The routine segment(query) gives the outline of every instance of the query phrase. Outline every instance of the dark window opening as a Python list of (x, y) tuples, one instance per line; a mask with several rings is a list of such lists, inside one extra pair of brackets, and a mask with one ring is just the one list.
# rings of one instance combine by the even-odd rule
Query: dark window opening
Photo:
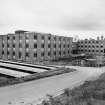
[(44, 40), (44, 36), (42, 36), (42, 40)]
[(34, 44), (34, 48), (37, 48), (37, 44)]
[(56, 48), (56, 44), (54, 44), (54, 48)]
[(2, 42), (2, 46), (4, 49), (4, 44)]
[(19, 53), (19, 57), (20, 59), (22, 55), (20, 51)]
[(41, 44), (41, 48), (44, 48), (44, 44)]
[(41, 56), (44, 56), (44, 52), (43, 53), (42, 51)]
[(15, 40), (15, 36), (13, 36), (13, 40)]
[(50, 48), (50, 44), (48, 44), (48, 48)]
[(29, 48), (29, 44), (27, 42), (26, 44), (26, 48)]
[(13, 50), (13, 56), (15, 56), (15, 52)]
[(7, 44), (7, 47), (9, 47), (9, 44)]
[(50, 56), (50, 52), (48, 52), (48, 56)]
[(37, 53), (34, 53), (34, 57), (37, 57)]
[(15, 48), (15, 44), (13, 44), (14, 49)]
[(4, 51), (2, 51), (2, 55), (4, 55)]
[(8, 35), (7, 38), (8, 41), (10, 39)]
[(7, 51), (7, 55), (11, 54), (9, 53), (11, 52)]
[(49, 40), (52, 38), (49, 36), (48, 39)]
[(34, 35), (34, 39), (36, 40), (37, 39), (37, 35)]
[(54, 55), (56, 55), (56, 52), (54, 52)]
[(29, 57), (29, 53), (27, 51), (26, 53), (26, 57)]

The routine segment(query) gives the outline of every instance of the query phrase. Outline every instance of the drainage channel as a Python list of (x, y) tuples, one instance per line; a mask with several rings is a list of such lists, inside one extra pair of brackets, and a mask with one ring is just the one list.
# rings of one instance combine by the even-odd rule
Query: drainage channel
[(51, 70), (51, 68), (44, 67), (40, 67), (40, 65), (38, 66), (33, 65), (35, 66), (32, 65), (26, 64), (17, 63), (13, 62), (15, 63), (11, 62), (1, 61), (0, 62), (7, 63), (11, 64), (24, 66), (36, 68), (42, 69)]
[(0, 68), (10, 69), (11, 70), (23, 72), (33, 74), (38, 72), (28, 71), (21, 69), (10, 67), (5, 66), (1, 65), (0, 64)]

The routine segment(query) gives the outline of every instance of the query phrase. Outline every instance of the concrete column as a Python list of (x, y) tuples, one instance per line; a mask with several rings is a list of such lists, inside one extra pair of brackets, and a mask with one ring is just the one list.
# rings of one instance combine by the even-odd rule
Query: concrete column
[(56, 59), (60, 58), (59, 57), (59, 36), (56, 36)]
[(61, 58), (63, 58), (63, 44), (64, 46), (63, 41), (63, 35), (61, 38)]
[(19, 36), (20, 38), (19, 34), (15, 34), (14, 37), (15, 35), (14, 45), (15, 43), (15, 60), (18, 61), (19, 59)]
[(26, 49), (26, 40), (25, 42), (26, 38), (25, 40), (25, 35), (26, 34), (22, 33), (20, 35), (20, 43), (19, 50), (21, 54), (21, 56), (20, 60), (24, 62), (26, 61), (25, 57)]
[(50, 49), (51, 53), (51, 58), (53, 61), (54, 57), (54, 37), (55, 36), (51, 35), (51, 51)]
[(30, 57), (29, 60), (30, 58), (30, 63), (34, 63), (34, 33), (29, 33), (29, 53)]
[(5, 60), (7, 60), (7, 35), (3, 35), (3, 42), (4, 46), (3, 51), (4, 51), (3, 58)]
[(48, 35), (43, 36), (45, 37), (44, 40), (44, 60), (48, 60)]
[(37, 38), (37, 61), (39, 62), (41, 59), (41, 40), (42, 42), (41, 38), (41, 34), (39, 33), (38, 33)]
[(68, 58), (68, 37), (65, 37), (65, 57)]
[(2, 42), (3, 38), (2, 40), (2, 35), (0, 35), (0, 59), (2, 59)]
[(8, 34), (7, 38), (8, 37), (7, 39), (9, 40), (7, 40), (8, 46), (7, 45), (8, 51), (8, 60), (12, 60), (13, 58), (13, 34)]

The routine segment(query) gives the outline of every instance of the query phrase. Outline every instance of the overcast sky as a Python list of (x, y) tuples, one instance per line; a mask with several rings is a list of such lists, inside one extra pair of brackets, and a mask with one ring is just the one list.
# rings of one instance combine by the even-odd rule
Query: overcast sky
[(103, 35), (105, 35), (105, 31), (104, 33), (105, 27), (105, 0), (0, 0), (0, 34), (8, 33), (9, 32), (13, 32), (14, 30), (21, 29), (26, 30), (33, 31), (50, 32), (56, 34), (63, 34), (69, 36), (77, 35), (77, 34), (81, 37), (79, 38), (90, 37), (88, 36), (94, 37), (98, 35), (98, 34)]

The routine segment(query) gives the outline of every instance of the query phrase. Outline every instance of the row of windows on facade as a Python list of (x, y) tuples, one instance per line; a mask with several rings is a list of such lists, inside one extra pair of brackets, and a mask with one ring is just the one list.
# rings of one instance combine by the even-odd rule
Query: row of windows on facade
[(77, 43), (100, 43), (102, 41), (96, 41), (98, 40), (94, 41), (96, 40), (92, 41), (81, 41)]
[(82, 45), (77, 47), (86, 47), (90, 48), (91, 47), (95, 48), (95, 47), (99, 48), (99, 47), (103, 48), (102, 44), (101, 46), (99, 45), (100, 46), (96, 45), (98, 46), (92, 45), (93, 46), (88, 45), (90, 46), (85, 45), (85, 46)]
[[(34, 37), (34, 40), (37, 40), (37, 35), (34, 35), (33, 39)], [(41, 39), (44, 40), (45, 40), (45, 36), (41, 36)], [(28, 39), (29, 39), (29, 35), (26, 35), (25, 38)], [(10, 36), (7, 36), (7, 40), (10, 40)], [(51, 36), (48, 36), (48, 40), (51, 40)], [(60, 42), (62, 38), (62, 37), (57, 37), (60, 39), (58, 39)], [(22, 40), (22, 36), (19, 36), (19, 39)], [(63, 37), (63, 42), (64, 40), (65, 42), (66, 37)], [(17, 36), (13, 36), (13, 40), (15, 40), (15, 37)], [(56, 36), (55, 38), (54, 36), (54, 40), (57, 40), (57, 38)], [(69, 37), (68, 40), (69, 42)]]
[(81, 52), (85, 51), (86, 52), (105, 52), (102, 50), (98, 51), (100, 50), (80, 50)]
[[(22, 56), (22, 52), (19, 52), (19, 58), (23, 57)], [(26, 57), (29, 57), (29, 53), (27, 51), (25, 54)], [(43, 52), (42, 51), (41, 56), (44, 56), (46, 54)], [(34, 57), (37, 57), (37, 53), (38, 52), (34, 53)], [(7, 55), (10, 55), (10, 53), (11, 52), (7, 51)], [(13, 55), (14, 57), (16, 53), (13, 51)], [(52, 52), (55, 54), (53, 55), (56, 55), (56, 51)], [(52, 53), (48, 52), (48, 56), (50, 56), (50, 54)], [(4, 51), (2, 51), (2, 55), (4, 55)], [(59, 51), (59, 55), (61, 55), (61, 51)], [(67, 52), (63, 51), (63, 55), (64, 54)], [(69, 50), (68, 53), (69, 55)]]
[[(19, 43), (19, 48), (22, 48), (22, 43)], [(29, 48), (29, 44), (27, 42), (26, 44), (26, 48)], [(41, 44), (41, 48), (44, 48), (46, 46), (43, 44)], [(34, 44), (34, 48), (37, 48), (37, 44)], [(15, 48), (16, 45), (15, 44), (11, 45)], [(48, 48), (52, 47), (50, 46), (52, 45), (48, 44)], [(56, 46), (58, 45), (54, 44), (54, 48), (58, 47)], [(3, 43), (2, 44), (3, 49), (5, 47)], [(10, 44), (7, 44), (7, 47), (10, 47)], [(61, 48), (61, 44), (59, 44), (60, 49)], [(65, 47), (65, 44), (62, 46)], [(69, 45), (68, 43), (68, 47), (69, 49)]]

